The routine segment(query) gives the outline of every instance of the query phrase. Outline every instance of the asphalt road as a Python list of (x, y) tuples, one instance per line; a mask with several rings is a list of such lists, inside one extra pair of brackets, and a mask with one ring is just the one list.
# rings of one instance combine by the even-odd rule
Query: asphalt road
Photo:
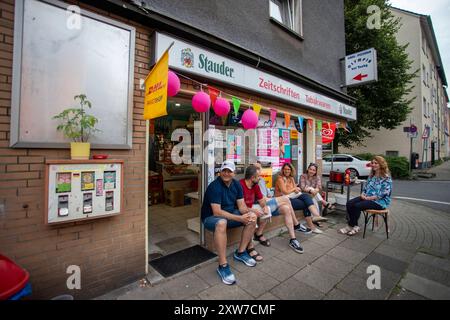
[[(450, 213), (450, 181), (443, 181), (421, 180), (417, 181), (403, 180), (393, 180), (393, 193), (392, 197), (401, 197), (417, 199), (418, 200), (406, 199), (397, 199), (403, 201), (407, 201), (411, 203), (415, 203), (437, 210)], [(323, 176), (322, 178), (323, 184), (330, 178)], [(359, 188), (352, 187), (352, 193), (359, 190)], [(448, 204), (431, 202), (427, 202), (432, 201), (444, 202)], [(426, 199), (427, 201), (421, 201)]]
[(436, 181), (426, 180), (414, 181), (394, 180), (393, 185), (393, 197), (403, 197), (436, 201), (449, 203), (447, 204), (435, 203), (417, 200), (404, 200), (415, 203), (438, 210), (450, 213), (450, 181)]

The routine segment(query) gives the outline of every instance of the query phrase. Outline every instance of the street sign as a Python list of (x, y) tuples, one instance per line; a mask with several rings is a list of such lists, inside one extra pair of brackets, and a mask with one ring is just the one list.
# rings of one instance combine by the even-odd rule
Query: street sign
[(430, 127), (426, 125), (425, 126), (423, 132), (422, 139), (428, 139), (430, 134)]
[(413, 133), (417, 133), (417, 127), (415, 125), (411, 125), (410, 128), (410, 132)]
[(370, 82), (377, 81), (377, 62), (376, 51), (373, 47), (369, 49), (349, 55), (345, 57), (345, 68), (346, 86), (351, 86), (369, 83)]

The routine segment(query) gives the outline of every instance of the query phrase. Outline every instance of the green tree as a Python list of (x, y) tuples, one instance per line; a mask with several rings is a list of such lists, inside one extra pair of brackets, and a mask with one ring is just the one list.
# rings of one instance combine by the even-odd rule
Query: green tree
[[(418, 71), (410, 73), (411, 63), (406, 52), (407, 45), (398, 45), (396, 38), (396, 34), (401, 25), (400, 19), (395, 19), (390, 10), (390, 5), (387, 0), (345, 0), (345, 17), (346, 49), (347, 55), (373, 47), (377, 50), (378, 73), (378, 81), (369, 84), (348, 88), (348, 94), (356, 99), (357, 121), (348, 122), (352, 133), (344, 132), (342, 128), (337, 131), (335, 146), (339, 145), (350, 147), (356, 144), (361, 145), (364, 138), (371, 136), (369, 131), (383, 128), (392, 129), (396, 127), (406, 120), (408, 115), (412, 109), (409, 106), (413, 99), (407, 99), (407, 95), (411, 92), (413, 87), (411, 83)], [(369, 7), (376, 10), (367, 12)], [(368, 28), (368, 19), (370, 24)]]

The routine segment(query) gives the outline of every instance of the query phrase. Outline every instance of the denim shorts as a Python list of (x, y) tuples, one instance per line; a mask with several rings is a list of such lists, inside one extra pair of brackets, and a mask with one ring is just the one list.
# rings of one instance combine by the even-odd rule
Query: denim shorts
[[(203, 221), (204, 227), (208, 230), (214, 232), (216, 227), (216, 224), (221, 220), (226, 220), (227, 222), (227, 229), (230, 228), (235, 228), (243, 225), (242, 223), (234, 220), (230, 220), (223, 217), (216, 216), (212, 215), (213, 216), (206, 217)], [(237, 215), (241, 215), (241, 214), (238, 209), (235, 209), (231, 214)]]
[(270, 198), (267, 202), (266, 200), (266, 205), (270, 207), (271, 212), (272, 216), (278, 216), (280, 214), (278, 209), (278, 205), (277, 202), (275, 198)]

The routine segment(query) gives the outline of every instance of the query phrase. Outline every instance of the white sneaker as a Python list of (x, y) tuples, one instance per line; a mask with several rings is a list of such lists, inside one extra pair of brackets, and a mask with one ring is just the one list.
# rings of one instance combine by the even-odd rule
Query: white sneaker
[(311, 231), (314, 233), (319, 234), (323, 234), (323, 231), (318, 228), (316, 228)]

